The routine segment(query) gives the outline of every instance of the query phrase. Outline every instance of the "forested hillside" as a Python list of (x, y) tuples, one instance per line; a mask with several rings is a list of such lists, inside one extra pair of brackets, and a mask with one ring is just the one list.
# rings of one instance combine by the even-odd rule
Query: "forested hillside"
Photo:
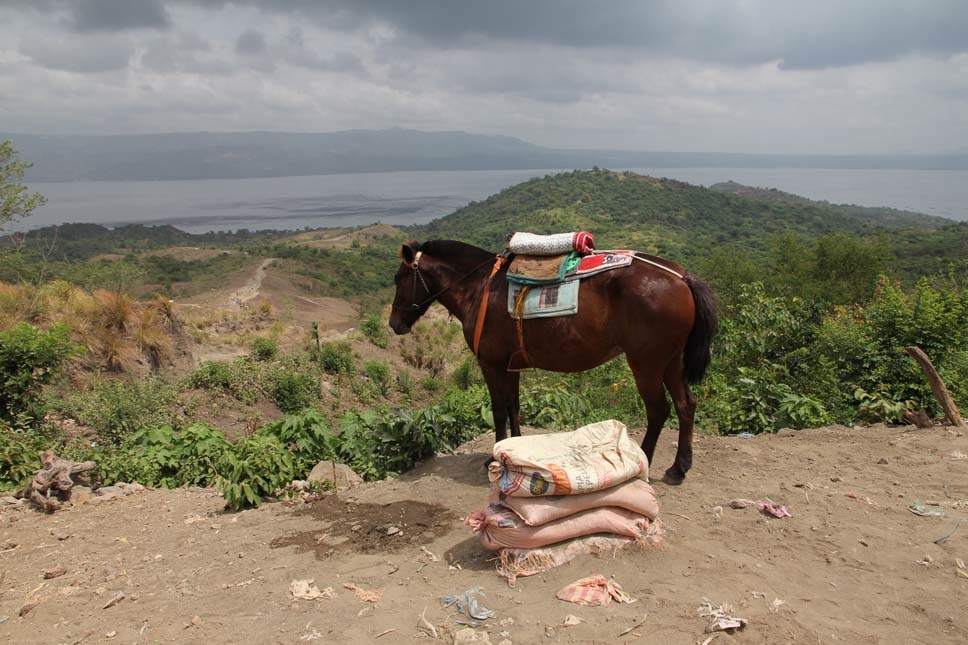
[[(455, 323), (434, 312), (405, 338), (389, 335), (386, 324), (401, 241), (453, 237), (500, 252), (514, 231), (593, 230), (600, 248), (636, 248), (681, 262), (715, 288), (722, 321), (707, 379), (698, 388), (700, 430), (724, 434), (873, 421), (899, 422), (911, 411), (939, 412), (930, 389), (903, 348), (914, 344), (927, 351), (962, 407), (968, 404), (968, 224), (948, 224), (912, 213), (887, 216), (802, 200), (749, 197), (668, 180), (595, 169), (552, 175), (522, 183), (424, 226), (400, 230), (382, 225), (336, 230), (190, 235), (169, 227), (71, 225), (0, 239), (0, 357), (9, 372), (6, 408), (0, 409), (0, 482), (16, 485), (32, 470), (38, 448), (53, 445), (66, 455), (104, 462), (106, 476), (160, 485), (220, 483), (232, 506), (252, 504), (300, 474), (310, 455), (292, 458), (285, 446), (300, 442), (373, 478), (407, 469), (418, 459), (488, 428), (491, 417), (487, 389)], [(640, 427), (646, 415), (629, 368), (621, 358), (585, 373), (566, 375), (530, 371), (522, 379), (522, 422), (540, 427), (561, 429), (612, 417)], [(200, 443), (212, 451), (190, 468), (169, 453), (192, 455)], [(235, 460), (249, 465), (226, 471)]]

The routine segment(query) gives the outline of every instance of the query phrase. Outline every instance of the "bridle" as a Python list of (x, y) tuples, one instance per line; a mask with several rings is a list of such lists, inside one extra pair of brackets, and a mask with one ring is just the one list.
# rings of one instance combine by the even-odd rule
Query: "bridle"
[[(434, 293), (431, 292), (419, 268), (419, 261), (422, 255), (423, 251), (416, 251), (412, 262), (407, 262), (405, 258), (403, 263), (414, 271), (415, 278), (412, 285), (412, 304), (409, 306), (402, 306), (392, 305), (392, 308), (407, 311), (421, 312), (441, 295), (456, 285), (469, 277), (478, 271), (483, 267), (494, 262), (494, 257), (490, 257), (486, 260), (447, 286)], [(428, 297), (421, 302), (417, 304), (417, 285), (418, 279)]]

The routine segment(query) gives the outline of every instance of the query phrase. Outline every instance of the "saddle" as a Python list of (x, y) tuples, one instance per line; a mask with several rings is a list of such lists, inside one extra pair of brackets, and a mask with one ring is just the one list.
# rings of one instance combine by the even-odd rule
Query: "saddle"
[(527, 319), (574, 315), (578, 313), (579, 280), (604, 271), (627, 266), (633, 261), (633, 251), (595, 253), (594, 240), (590, 233), (581, 232), (546, 236), (517, 233), (509, 243), (509, 264), (506, 275), (509, 284), (507, 307), (508, 314), (516, 321), (518, 351), (514, 356), (522, 358), (525, 368), (531, 364), (524, 342), (523, 320)]

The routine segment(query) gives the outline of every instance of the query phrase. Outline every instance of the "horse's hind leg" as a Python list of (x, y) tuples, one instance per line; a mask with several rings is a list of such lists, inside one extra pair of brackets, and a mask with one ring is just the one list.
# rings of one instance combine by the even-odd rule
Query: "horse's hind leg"
[(670, 407), (666, 397), (661, 374), (654, 370), (654, 364), (650, 365), (650, 361), (633, 362), (634, 358), (628, 361), (634, 375), (638, 391), (645, 404), (648, 422), (646, 434), (642, 443), (642, 448), (648, 459), (651, 468), (655, 449), (664, 424), (669, 415)]
[(666, 370), (664, 381), (673, 400), (679, 422), (679, 434), (678, 445), (674, 463), (666, 472), (663, 478), (665, 482), (674, 485), (681, 484), (692, 465), (693, 455), (692, 446), (696, 405), (696, 397), (691, 391), (684, 377), (682, 359), (677, 359), (670, 364)]

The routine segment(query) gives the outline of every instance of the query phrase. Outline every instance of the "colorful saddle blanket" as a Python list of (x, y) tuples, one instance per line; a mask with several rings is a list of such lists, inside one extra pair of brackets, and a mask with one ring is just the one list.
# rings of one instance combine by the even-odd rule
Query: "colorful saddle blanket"
[(633, 261), (634, 251), (622, 250), (597, 253), (581, 256), (574, 252), (555, 256), (514, 255), (507, 270), (507, 278), (509, 282), (526, 285), (546, 285), (561, 282), (581, 279), (604, 271), (627, 266)]
[(509, 284), (507, 307), (508, 312), (514, 319), (521, 318), (526, 319), (573, 315), (578, 312), (579, 280), (546, 285), (532, 285)]
[(614, 251), (583, 256), (572, 253), (552, 257), (530, 256), (514, 256), (508, 271), (509, 285), (507, 307), (509, 315), (516, 319), (526, 319), (573, 315), (578, 313), (578, 300), (580, 280), (604, 271), (627, 266), (633, 261), (634, 251)]

